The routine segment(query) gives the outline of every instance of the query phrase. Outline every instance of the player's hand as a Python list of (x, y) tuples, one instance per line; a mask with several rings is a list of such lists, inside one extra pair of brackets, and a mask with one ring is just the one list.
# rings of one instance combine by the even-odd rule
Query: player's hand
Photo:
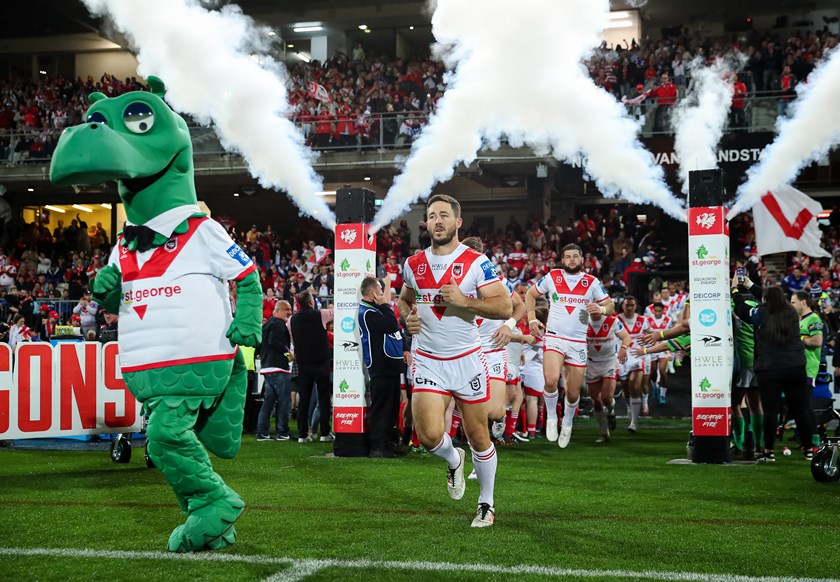
[(441, 294), (445, 302), (450, 305), (456, 307), (466, 307), (467, 299), (456, 282), (454, 276), (452, 276), (449, 283), (441, 287)]
[(418, 314), (417, 313), (417, 308), (416, 304), (412, 306), (410, 314), (406, 318), (406, 328), (410, 334), (415, 335), (420, 333), (421, 322)]
[(499, 327), (493, 335), (492, 339), (496, 348), (501, 348), (507, 346), (511, 339), (512, 332), (508, 326), (503, 324), (503, 325)]
[(545, 326), (540, 321), (536, 320), (529, 321), (529, 327), (531, 334), (534, 338), (538, 338), (543, 336), (545, 330)]
[(645, 350), (646, 348), (638, 346), (631, 348), (631, 352), (633, 356), (638, 358), (646, 355)]
[(590, 316), (598, 316), (602, 315), (601, 306), (594, 302), (590, 302), (592, 303), (587, 304), (585, 309)]
[(650, 330), (643, 333), (641, 337), (641, 343), (645, 346), (650, 346), (657, 342), (659, 338), (659, 332)]
[(620, 364), (624, 364), (626, 362), (627, 358), (627, 349), (622, 346), (619, 350), (618, 355), (618, 360)]
[(522, 343), (525, 343), (529, 345), (532, 345), (536, 343), (536, 338), (532, 335), (525, 335), (523, 336), (522, 337)]

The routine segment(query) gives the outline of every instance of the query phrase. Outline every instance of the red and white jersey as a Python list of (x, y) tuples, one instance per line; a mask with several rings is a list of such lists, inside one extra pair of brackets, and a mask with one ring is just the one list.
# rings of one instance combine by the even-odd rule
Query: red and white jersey
[(122, 372), (131, 372), (166, 366), (229, 359), (235, 356), (236, 348), (225, 335), (233, 321), (227, 280), (240, 280), (256, 269), (247, 254), (228, 236), (222, 225), (206, 217), (189, 218), (187, 233), (174, 235), (164, 245), (142, 252), (131, 251), (122, 245), (122, 235), (111, 253), (109, 264), (114, 265), (122, 274), (122, 295), (119, 316), (119, 347)]
[(8, 264), (0, 268), (0, 285), (5, 287), (14, 285), (15, 278), (17, 274), (17, 268), (12, 264)]
[[(500, 327), (505, 324), (505, 320), (500, 320), (486, 319), (476, 315), (476, 323), (478, 327), (479, 335), (481, 342), (482, 351), (486, 352), (498, 350), (493, 340), (493, 336)], [(513, 295), (514, 291), (512, 286), (506, 278), (500, 276), (499, 280), (504, 284), (511, 296)]]
[(444, 302), (440, 288), (454, 279), (463, 294), (474, 298), (478, 297), (478, 290), (486, 286), (499, 283), (499, 278), (493, 265), (486, 256), (460, 244), (451, 254), (443, 256), (433, 254), (429, 248), (407, 259), (403, 271), (405, 285), (414, 290), (418, 313), (421, 323), (421, 330), (417, 337), (417, 350), (437, 358), (452, 359), (465, 355), (480, 348), (480, 339), (474, 313), (467, 309), (451, 306)]
[(581, 272), (571, 275), (560, 269), (555, 269), (550, 272), (537, 283), (536, 287), (541, 294), (548, 295), (550, 302), (549, 314), (546, 329), (546, 335), (572, 341), (585, 342), (589, 315), (585, 309), (586, 305), (592, 302), (604, 304), (609, 298), (600, 281), (594, 276)]
[(634, 314), (633, 318), (629, 320), (625, 317), (623, 313), (619, 313), (617, 317), (626, 330), (631, 337), (632, 341), (629, 347), (636, 347), (640, 345), (639, 340), (643, 332), (647, 331), (649, 327), (647, 318), (638, 314)]
[[(660, 301), (663, 305), (663, 314), (673, 318), (674, 311), (677, 309), (677, 302), (676, 298), (670, 298), (667, 300), (664, 299)], [(652, 303), (646, 307), (644, 314), (647, 317), (652, 317), (654, 313), (654, 304)]]
[(522, 251), (513, 250), (507, 255), (506, 260), (508, 266), (521, 270), (527, 262), (529, 257), (526, 252)]
[(614, 315), (603, 317), (596, 321), (590, 320), (587, 329), (588, 359), (594, 361), (609, 361), (615, 359), (620, 342), (616, 341), (617, 335), (624, 327), (618, 317)]
[(658, 319), (655, 316), (651, 315), (647, 316), (648, 328), (652, 330), (659, 331), (663, 331), (673, 326), (673, 321), (670, 316), (664, 315)]

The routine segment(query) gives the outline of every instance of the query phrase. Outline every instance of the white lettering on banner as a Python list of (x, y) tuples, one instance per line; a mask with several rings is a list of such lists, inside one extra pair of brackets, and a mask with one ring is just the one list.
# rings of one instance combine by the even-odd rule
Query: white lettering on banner
[(335, 303), (334, 308), (338, 309), (357, 310), (359, 306), (358, 302), (339, 301)]
[(335, 420), (339, 423), (346, 426), (352, 426), (356, 420), (360, 418), (360, 413), (355, 412), (351, 413), (341, 412), (337, 412), (335, 415)]
[[(717, 155), (719, 163), (752, 163), (757, 162), (760, 156), (761, 148), (734, 148), (732, 149), (723, 149), (719, 150)], [(654, 153), (654, 159), (657, 164), (662, 165), (678, 165), (680, 162), (678, 155), (674, 150), (669, 152), (658, 152)], [(575, 156), (569, 161), (569, 165), (575, 168), (583, 168), (587, 162), (586, 156)]]
[(11, 380), (0, 385), (0, 438), (7, 439), (71, 436), (107, 432), (130, 432), (140, 429), (140, 406), (125, 386), (120, 374), (117, 343), (63, 343), (54, 347), (47, 343), (23, 343), (15, 349), (14, 370), (9, 345), (0, 344), (0, 378)]
[(706, 276), (704, 277), (700, 277), (693, 282), (696, 286), (697, 284), (701, 285), (716, 285), (720, 283), (718, 277), (710, 276)]
[(724, 365), (724, 356), (720, 355), (719, 356), (705, 355), (699, 355), (694, 357), (698, 358), (697, 359), (697, 363), (703, 366), (715, 367)]

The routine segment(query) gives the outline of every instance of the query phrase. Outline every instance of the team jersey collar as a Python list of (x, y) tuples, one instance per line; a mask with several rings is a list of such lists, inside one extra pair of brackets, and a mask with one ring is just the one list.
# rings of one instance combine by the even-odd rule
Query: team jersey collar
[[(194, 204), (190, 204), (173, 208), (151, 219), (144, 225), (167, 238), (171, 237), (177, 226), (182, 223), (191, 216), (202, 212), (200, 208)], [(136, 226), (127, 220), (126, 225)]]

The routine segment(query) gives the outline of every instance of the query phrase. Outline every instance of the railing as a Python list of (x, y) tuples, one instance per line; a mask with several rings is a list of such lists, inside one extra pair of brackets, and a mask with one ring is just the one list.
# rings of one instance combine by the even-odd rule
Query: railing
[[(369, 130), (360, 133), (335, 136), (332, 130), (342, 122), (333, 117), (329, 121), (331, 132), (318, 134), (319, 119), (306, 120), (296, 119), (295, 124), (304, 135), (311, 148), (321, 151), (382, 151), (394, 149), (407, 149), (421, 132), (431, 113), (425, 112), (375, 114), (365, 117)], [(30, 163), (42, 163), (49, 160), (62, 130), (48, 129), (11, 133), (0, 131), (0, 164), (11, 166)], [(745, 98), (743, 126), (728, 125), (729, 132), (761, 132), (774, 130), (780, 109), (778, 94), (765, 93)], [(194, 154), (226, 154), (219, 141), (213, 128), (190, 124)], [(641, 136), (666, 135), (673, 133), (673, 128), (669, 127), (664, 131), (655, 132), (653, 125), (657, 105), (655, 99), (649, 99), (638, 105), (627, 105), (628, 112), (638, 118), (645, 116)], [(412, 117), (416, 122), (410, 130), (403, 124)], [(33, 142), (40, 144), (32, 147)]]

